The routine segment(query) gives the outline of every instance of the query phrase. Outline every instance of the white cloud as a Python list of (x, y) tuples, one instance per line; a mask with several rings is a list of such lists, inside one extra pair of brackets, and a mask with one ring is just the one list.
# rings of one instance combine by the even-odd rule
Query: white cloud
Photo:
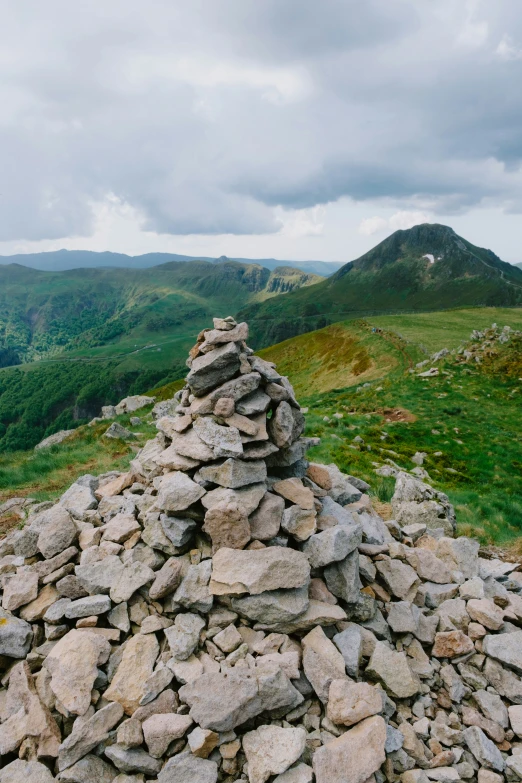
[(423, 223), (432, 222), (431, 218), (424, 212), (401, 210), (386, 218), (375, 216), (362, 221), (359, 226), (359, 232), (364, 235), (369, 236), (386, 232), (393, 232), (400, 229), (408, 229), (412, 227)]
[(285, 67), (275, 67), (256, 65), (243, 60), (227, 60), (214, 59), (208, 56), (181, 56), (170, 53), (166, 54), (157, 53), (130, 57), (124, 64), (122, 70), (126, 82), (131, 89), (139, 91), (145, 90), (160, 83), (176, 83), (185, 84), (198, 89), (211, 90), (219, 87), (252, 89), (260, 92), (263, 98), (276, 102), (291, 102), (303, 100), (309, 96), (312, 90), (311, 79), (305, 68), (293, 66)]
[(465, 21), (457, 36), (457, 42), (463, 46), (474, 49), (482, 47), (487, 42), (489, 35), (489, 25), (487, 21), (477, 19), (477, 14), (480, 4), (480, 0), (467, 0), (466, 5), (466, 16)]
[(324, 226), (325, 208), (321, 206), (317, 206), (313, 208), (298, 210), (275, 210), (282, 223), (281, 234), (293, 238), (319, 236), (323, 234)]
[(499, 43), (496, 49), (496, 54), (501, 60), (508, 61), (522, 60), (522, 48), (518, 47), (514, 45), (512, 39), (509, 35), (505, 34)]
[[(0, 119), (0, 242), (64, 242), (65, 238), (103, 236), (98, 206), (112, 193), (130, 212), (109, 216), (120, 233), (133, 221), (145, 240), (152, 236), (199, 243), (211, 256), (220, 241), (229, 252), (230, 237), (251, 237), (252, 245), (268, 246), (274, 238), (290, 259), (299, 240), (301, 257), (307, 257), (307, 238), (317, 254), (322, 237), (335, 235), (337, 245), (327, 255), (343, 259), (350, 250), (348, 236), (363, 238), (435, 217), (462, 215), (479, 206), (522, 212), (520, 101), (522, 18), (514, 1), (400, 0), (322, 0), (319, 14), (317, 0), (194, 0), (190, 2), (113, 0), (94, 14), (90, 4), (58, 0), (27, 0), (22, 4), (0, 0), (3, 13), (0, 31), (0, 103), (4, 110)], [(345, 199), (350, 205), (352, 224), (348, 226), (335, 207)], [(503, 59), (511, 61), (509, 79)], [(106, 242), (117, 242), (109, 231)]]

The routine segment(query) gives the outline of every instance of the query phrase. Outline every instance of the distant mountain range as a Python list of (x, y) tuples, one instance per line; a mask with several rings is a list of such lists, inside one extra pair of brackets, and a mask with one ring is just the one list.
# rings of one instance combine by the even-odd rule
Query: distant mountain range
[(243, 264), (256, 264), (273, 271), (278, 267), (293, 267), (309, 273), (327, 277), (342, 267), (343, 262), (310, 261), (284, 261), (271, 258), (265, 259), (254, 259), (240, 258), (230, 259), (225, 256), (218, 258), (182, 255), (167, 253), (150, 253), (134, 256), (119, 253), (61, 249), (57, 251), (0, 256), (0, 265), (6, 265), (16, 263), (27, 267), (44, 271), (63, 271), (84, 268), (116, 268), (145, 269), (171, 262), (206, 261), (213, 263), (222, 263), (233, 260)]
[(478, 305), (522, 306), (522, 268), (504, 262), (490, 250), (477, 247), (456, 234), (450, 227), (436, 224), (422, 224), (407, 230), (397, 231), (360, 258), (346, 264), (333, 275), (310, 290), (304, 289), (270, 301), (247, 305), (239, 315), (250, 323), (255, 345), (266, 346), (342, 319), (370, 313), (445, 309), (455, 307)]

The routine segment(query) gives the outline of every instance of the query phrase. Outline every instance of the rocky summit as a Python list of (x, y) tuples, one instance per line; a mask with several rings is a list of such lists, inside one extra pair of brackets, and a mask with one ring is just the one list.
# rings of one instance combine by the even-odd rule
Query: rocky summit
[(518, 564), (480, 556), (477, 541), (454, 537), (455, 514), (447, 498), (416, 477), (397, 472), (392, 520), (384, 521), (371, 506), (367, 483), (332, 466), (307, 461), (307, 449), (318, 441), (303, 436), (306, 422), (289, 381), (247, 347), (248, 326), (228, 317), (202, 332), (190, 353), (186, 386), (169, 402), (154, 407), (158, 433), (136, 456), (127, 473), (80, 477), (57, 502), (34, 505), (24, 527), (0, 540), (0, 783), (217, 783), (386, 783), (514, 782), (522, 778), (522, 575)]

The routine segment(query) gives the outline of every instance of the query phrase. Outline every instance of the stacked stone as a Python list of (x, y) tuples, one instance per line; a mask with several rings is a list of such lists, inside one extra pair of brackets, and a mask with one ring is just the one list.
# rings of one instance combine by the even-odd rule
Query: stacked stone
[(0, 541), (2, 604), (0, 611), (0, 783), (145, 783), (237, 783), (358, 783), (499, 782), (522, 779), (522, 577), (518, 564), (481, 558), (477, 541), (452, 537), (453, 510), (426, 496), (426, 484), (398, 475), (395, 507), (402, 520), (385, 522), (372, 510), (365, 483), (330, 466), (307, 462), (303, 417), (288, 380), (246, 348), (247, 326), (216, 318), (214, 329), (203, 332), (191, 354), (187, 386), (175, 399), (156, 405), (158, 435), (139, 452), (128, 473), (81, 477), (55, 504), (36, 505), (25, 526)]

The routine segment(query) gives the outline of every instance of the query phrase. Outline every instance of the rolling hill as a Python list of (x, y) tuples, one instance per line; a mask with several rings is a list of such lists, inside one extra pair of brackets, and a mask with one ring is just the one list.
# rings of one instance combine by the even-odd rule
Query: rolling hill
[(276, 300), (248, 305), (239, 313), (240, 317), (250, 322), (255, 347), (266, 346), (353, 315), (389, 312), (435, 310), (466, 306), (514, 306), (522, 303), (522, 270), (501, 260), (490, 250), (479, 248), (457, 235), (450, 227), (434, 224), (423, 224), (410, 229), (397, 231), (363, 256), (347, 264), (312, 290), (294, 291)]

